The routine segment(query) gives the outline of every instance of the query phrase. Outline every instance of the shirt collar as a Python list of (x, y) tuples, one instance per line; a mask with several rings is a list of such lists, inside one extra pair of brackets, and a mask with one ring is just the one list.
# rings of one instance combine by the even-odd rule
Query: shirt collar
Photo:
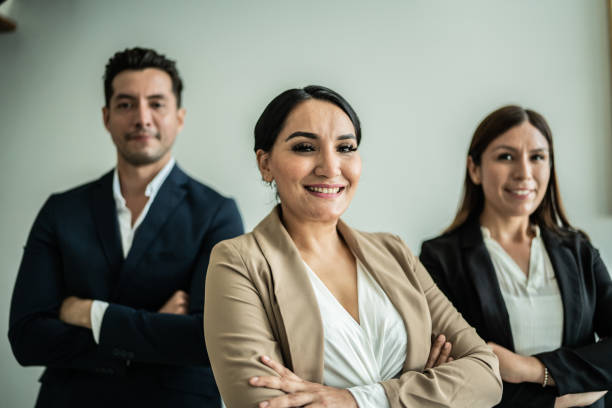
[[(173, 156), (161, 170), (160, 170), (147, 186), (145, 189), (145, 196), (150, 197), (154, 197), (171, 171), (176, 162)], [(118, 207), (125, 207), (125, 200), (121, 192), (119, 177), (117, 168), (115, 167), (113, 174), (113, 195)]]
[[(490, 231), (486, 227), (481, 225), (480, 227), (482, 234), (483, 238), (488, 239), (492, 239)], [(535, 234), (534, 238), (540, 238), (541, 231), (538, 225), (531, 225), (532, 230)]]

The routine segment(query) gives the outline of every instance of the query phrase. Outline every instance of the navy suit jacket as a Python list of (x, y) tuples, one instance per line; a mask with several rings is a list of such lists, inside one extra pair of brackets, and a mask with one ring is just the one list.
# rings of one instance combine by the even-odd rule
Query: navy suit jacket
[[(504, 383), (503, 397), (499, 407), (553, 407), (556, 395), (612, 389), (612, 337), (612, 289), (612, 283), (607, 270), (597, 251), (581, 233), (572, 232), (566, 238), (541, 227), (541, 234), (554, 270), (561, 294), (564, 312), (562, 347), (556, 350), (535, 355), (548, 369), (556, 383), (556, 387), (543, 388), (538, 384), (526, 383), (516, 384)], [(514, 346), (508, 314), (499, 286), (493, 265), (483, 240), (478, 220), (473, 218), (455, 230), (423, 243), (420, 259), (439, 287), (484, 340), (494, 342), (514, 351)], [(600, 399), (592, 407), (603, 407), (604, 400)], [(595, 334), (604, 339), (596, 343)]]
[[(219, 406), (219, 396), (211, 371), (203, 337), (203, 299), (205, 275), (212, 247), (220, 241), (240, 235), (244, 230), (236, 204), (188, 176), (175, 165), (158, 192), (135, 236), (126, 259), (123, 255), (112, 188), (113, 171), (98, 180), (50, 197), (39, 213), (26, 243), (13, 294), (10, 315), (9, 341), (19, 364), (46, 366), (37, 403), (39, 407), (106, 406), (157, 406), (206, 407)], [(99, 345), (94, 342), (91, 330), (63, 323), (57, 316), (63, 299), (70, 295), (109, 302), (101, 327)], [(161, 314), (157, 312), (179, 288), (190, 295), (188, 315)]]

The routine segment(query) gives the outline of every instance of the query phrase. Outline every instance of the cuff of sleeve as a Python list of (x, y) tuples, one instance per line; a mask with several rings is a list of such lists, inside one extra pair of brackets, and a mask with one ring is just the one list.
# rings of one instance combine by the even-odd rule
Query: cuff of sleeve
[(383, 387), (381, 384), (377, 383), (368, 385), (358, 386), (347, 388), (357, 402), (358, 407), (362, 408), (371, 407), (390, 408), (390, 406)]
[(100, 333), (101, 329), (102, 322), (105, 312), (109, 305), (109, 303), (103, 301), (95, 300), (92, 303), (90, 314), (91, 323), (92, 327), (92, 331), (95, 343), (99, 344)]

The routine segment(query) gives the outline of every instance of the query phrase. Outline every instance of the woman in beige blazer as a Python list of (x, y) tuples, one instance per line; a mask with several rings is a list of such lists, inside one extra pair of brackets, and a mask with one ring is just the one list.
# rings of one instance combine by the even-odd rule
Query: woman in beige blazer
[[(397, 372), (380, 378), (371, 390), (382, 393), (384, 401), (379, 406), (402, 407), (491, 407), (502, 397), (497, 358), (438, 289), (419, 261), (399, 238), (390, 234), (358, 232), (339, 220), (353, 197), (361, 172), (361, 162), (357, 149), (361, 136), (359, 119), (348, 103), (338, 94), (324, 87), (310, 86), (283, 92), (266, 107), (255, 128), (255, 150), (263, 180), (275, 183), (280, 203), (251, 233), (219, 243), (212, 252), (206, 279), (204, 329), (208, 354), (223, 399), (228, 407), (365, 407), (354, 388), (369, 384), (350, 384), (346, 387), (334, 387), (324, 383), (329, 371), (342, 371), (342, 365), (332, 368), (332, 357), (324, 346), (330, 330), (339, 330), (327, 314), (321, 314), (321, 299), (313, 280), (321, 281), (357, 326), (381, 311), (361, 298), (363, 281), (358, 278), (359, 271), (366, 273), (398, 317), (393, 327), (385, 327), (380, 338), (369, 339), (373, 345), (382, 343), (399, 330), (402, 341), (392, 346), (401, 352)], [(444, 334), (452, 346), (451, 358), (431, 363), (432, 335)], [(390, 315), (388, 310), (372, 321), (380, 322)]]

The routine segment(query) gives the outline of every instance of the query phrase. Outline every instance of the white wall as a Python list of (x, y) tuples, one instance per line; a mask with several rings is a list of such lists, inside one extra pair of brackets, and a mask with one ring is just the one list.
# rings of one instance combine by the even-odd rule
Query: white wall
[[(36, 213), (47, 196), (99, 176), (114, 165), (114, 149), (102, 125), (100, 109), (103, 103), (102, 72), (107, 59), (117, 50), (136, 45), (152, 47), (176, 59), (185, 82), (186, 127), (176, 143), (175, 155), (187, 172), (237, 200), (249, 230), (254, 227), (273, 205), (273, 196), (259, 179), (252, 150), (252, 128), (267, 101), (284, 89), (313, 83), (326, 85), (342, 93), (360, 114), (364, 132), (361, 150), (364, 164), (360, 189), (346, 218), (355, 228), (392, 231), (402, 236), (417, 253), (422, 239), (436, 235), (451, 221), (458, 201), (467, 146), (475, 126), (490, 111), (506, 103), (518, 103), (540, 111), (549, 121), (555, 135), (560, 184), (571, 221), (586, 230), (612, 267), (612, 150), (610, 65), (606, 0), (567, 0), (359, 1), (130, 1), (20, 0), (6, 3), (0, 10), (18, 22), (17, 33), (0, 35), (0, 183), (1, 192), (0, 239), (0, 328), (7, 332), (9, 301), (24, 243)], [(40, 368), (20, 368), (13, 358), (5, 335), (0, 336), (0, 391), (4, 406), (32, 406), (37, 391)]]

